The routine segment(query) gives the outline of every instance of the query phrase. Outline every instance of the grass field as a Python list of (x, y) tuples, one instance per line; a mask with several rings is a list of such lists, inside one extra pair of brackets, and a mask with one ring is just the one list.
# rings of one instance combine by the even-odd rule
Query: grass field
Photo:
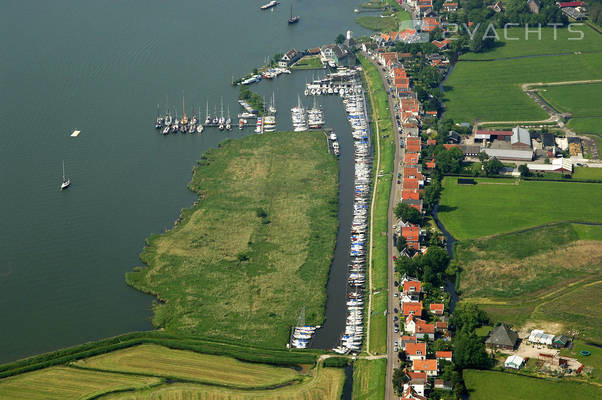
[(371, 15), (366, 16), (362, 16), (355, 19), (355, 22), (359, 25), (365, 28), (373, 31), (382, 32), (387, 32), (397, 30), (399, 25), (399, 21), (393, 16), (384, 17)]
[(439, 210), (439, 217), (447, 229), (455, 238), (460, 240), (513, 231), (558, 221), (574, 220), (592, 222), (602, 222), (602, 210), (596, 200), (602, 198), (602, 184), (526, 181), (522, 181), (516, 186), (513, 180), (504, 179), (492, 180), (476, 179), (477, 185), (458, 185), (456, 178), (446, 177), (443, 181), (443, 190)]
[(324, 68), (324, 67), (320, 59), (320, 56), (306, 56), (302, 58), (290, 68), (294, 69), (320, 69)]
[[(581, 340), (574, 340), (573, 350), (565, 349), (561, 350), (561, 354), (575, 358), (584, 365), (584, 375), (596, 382), (602, 385), (602, 347), (591, 344)], [(589, 351), (592, 354), (588, 356), (584, 356), (579, 353), (583, 350)]]
[(66, 367), (53, 367), (0, 380), (0, 399), (44, 400), (53, 399), (62, 400), (86, 398), (116, 390), (141, 388), (160, 383), (158, 378), (80, 370)]
[(370, 330), (370, 351), (374, 354), (386, 354), (387, 338), (387, 320), (384, 313), (387, 309), (388, 303), (387, 304), (388, 291), (385, 288), (373, 296), (372, 309), (370, 312), (371, 323)]
[(224, 142), (219, 148), (206, 153), (195, 170), (189, 188), (200, 195), (200, 201), (190, 209), (184, 211), (173, 229), (165, 234), (151, 236), (140, 258), (148, 267), (138, 268), (126, 276), (127, 283), (145, 292), (154, 293), (161, 301), (154, 306), (153, 324), (176, 334), (211, 336), (271, 347), (284, 347), (291, 328), (304, 306), (308, 325), (322, 323), (325, 300), (325, 287), (337, 233), (338, 187), (337, 161), (328, 153), (323, 132), (252, 135), (240, 140)]
[[(459, 58), (462, 60), (488, 60), (509, 57), (517, 57), (529, 55), (572, 53), (579, 51), (584, 52), (594, 52), (599, 51), (602, 45), (602, 36), (587, 26), (583, 26), (572, 29), (582, 31), (584, 35), (582, 40), (569, 40), (569, 38), (578, 38), (580, 34), (568, 32), (568, 29), (557, 29), (556, 34), (556, 40), (554, 40), (554, 28), (542, 28), (541, 33), (541, 41), (536, 33), (528, 33), (528, 39), (525, 39), (525, 28), (508, 28), (506, 35), (509, 38), (515, 38), (519, 40), (506, 40), (503, 29), (498, 30), (499, 40), (496, 47), (488, 51), (480, 53), (465, 53)], [(529, 30), (534, 30), (532, 26)]]
[(394, 143), (394, 137), (395, 133), (390, 115), (387, 95), (381, 78), (376, 66), (364, 57), (359, 57), (364, 73), (364, 77), (367, 87), (370, 92), (371, 123), (373, 143), (376, 144), (376, 125), (374, 121), (378, 121), (380, 150), (380, 170), (373, 173), (379, 175), (374, 202), (374, 217), (371, 222), (373, 227), (372, 280), (373, 290), (384, 293), (385, 299), (373, 305), (374, 313), (370, 312), (371, 317), (370, 336), (370, 350), (381, 353), (386, 351), (386, 320), (381, 313), (386, 307), (386, 293), (388, 286), (388, 241), (387, 237), (388, 223), (388, 209), (392, 178), (393, 165), (395, 152)]
[(600, 136), (602, 136), (602, 116), (600, 117), (583, 117), (571, 118), (566, 126), (579, 133), (592, 133), (596, 135), (600, 143)]
[(299, 378), (299, 374), (291, 368), (277, 367), (261, 364), (242, 362), (232, 358), (171, 349), (166, 347), (148, 344), (137, 346), (104, 354), (76, 362), (74, 365), (86, 368), (136, 373), (189, 380), (244, 388), (253, 387), (264, 387), (276, 385), (292, 381)]
[(380, 400), (384, 399), (385, 393), (386, 363), (386, 359), (379, 359), (375, 360), (358, 360), (354, 363), (353, 382), (353, 389), (352, 400)]
[(571, 331), (581, 337), (602, 342), (602, 318), (597, 311), (602, 305), (600, 298), (602, 273), (602, 226), (570, 224), (558, 224), (525, 231), (486, 238), (459, 242), (456, 246), (456, 256), (462, 267), (460, 282), (463, 301), (476, 302), (495, 320), (520, 326), (528, 322), (537, 324), (552, 323), (558, 333)]
[[(445, 116), (457, 122), (472, 121), (476, 119), (483, 121), (526, 121), (547, 119), (548, 115), (522, 91), (520, 85), (524, 83), (595, 79), (602, 79), (602, 53), (579, 54), (545, 57), (538, 57), (493, 61), (462, 61), (457, 63), (449, 78), (444, 84), (446, 109)], [(569, 76), (566, 71), (571, 71)]]
[(242, 390), (221, 388), (203, 385), (189, 384), (176, 384), (166, 385), (133, 393), (125, 393), (102, 396), (103, 400), (113, 399), (126, 400), (140, 400), (144, 399), (165, 400), (185, 399), (190, 400), (307, 400), (340, 400), (345, 377), (343, 369), (327, 368), (321, 368), (317, 373), (317, 377), (300, 384), (269, 390)]
[[(602, 180), (602, 168), (577, 167), (574, 167), (573, 179), (588, 180)], [(602, 124), (602, 117), (600, 121)]]
[(463, 374), (466, 386), (469, 391), (471, 400), (518, 400), (531, 399), (564, 400), (569, 396), (573, 398), (588, 399), (600, 398), (601, 388), (590, 384), (562, 381), (547, 380), (506, 373), (482, 370), (464, 370)]

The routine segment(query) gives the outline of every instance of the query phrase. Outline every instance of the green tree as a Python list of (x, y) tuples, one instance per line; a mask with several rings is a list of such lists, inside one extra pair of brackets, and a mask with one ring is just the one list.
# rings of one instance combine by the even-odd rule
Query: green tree
[(520, 166), (519, 164), (518, 170), (523, 177), (527, 177), (531, 175), (531, 173), (529, 169), (526, 164), (521, 164)]
[(456, 334), (454, 341), (454, 351), (453, 356), (454, 362), (458, 367), (463, 369), (468, 368), (487, 368), (490, 364), (490, 360), (485, 348), (484, 344), (478, 336), (474, 332), (470, 333), (462, 331)]
[(405, 237), (401, 236), (398, 236), (396, 242), (396, 247), (400, 253), (403, 249), (405, 249), (407, 245), (407, 241)]
[(429, 213), (431, 212), (439, 200), (441, 192), (441, 184), (437, 180), (432, 180), (430, 184), (426, 186), (424, 190), (423, 197), (423, 202), (426, 212)]
[(497, 174), (504, 168), (504, 165), (498, 159), (494, 157), (483, 163), (483, 167), (486, 175), (489, 176)]
[(394, 389), (397, 395), (400, 396), (402, 395), (404, 383), (408, 382), (407, 381), (407, 377), (402, 368), (397, 368), (394, 370), (393, 379), (392, 377), (393, 385)]
[(337, 36), (335, 40), (335, 43), (340, 44), (341, 44), (345, 41), (346, 37), (342, 34), (341, 34), (337, 35)]
[(489, 157), (486, 152), (482, 151), (478, 154), (479, 161), (482, 162), (483, 162), (489, 159)]
[(479, 309), (477, 305), (473, 303), (459, 303), (456, 307), (450, 321), (452, 328), (459, 332), (459, 331), (472, 332), (477, 328), (489, 322), (489, 318), (485, 312)]
[(401, 218), (404, 222), (408, 222), (412, 224), (418, 225), (421, 223), (422, 217), (421, 213), (415, 208), (405, 203), (399, 202), (395, 208), (394, 213), (397, 218)]

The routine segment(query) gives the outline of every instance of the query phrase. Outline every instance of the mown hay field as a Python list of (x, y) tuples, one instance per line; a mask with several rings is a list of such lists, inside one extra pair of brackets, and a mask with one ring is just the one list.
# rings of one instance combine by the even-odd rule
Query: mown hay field
[(0, 399), (44, 400), (53, 399), (62, 400), (86, 398), (115, 390), (133, 389), (146, 387), (160, 382), (159, 378), (89, 371), (66, 367), (53, 367), (0, 380)]
[(464, 370), (463, 374), (466, 386), (470, 393), (470, 400), (517, 400), (532, 399), (563, 400), (567, 398), (567, 394), (574, 398), (589, 399), (600, 398), (600, 387), (589, 384), (564, 381), (560, 380), (555, 381), (518, 375), (514, 374), (483, 370)]
[(100, 398), (104, 400), (177, 400), (185, 399), (190, 400), (340, 400), (345, 377), (343, 369), (333, 368), (321, 368), (314, 379), (308, 380), (302, 383), (269, 390), (244, 390), (214, 387), (205, 385), (187, 384), (172, 384), (135, 392), (108, 395)]
[(176, 350), (157, 345), (147, 344), (132, 347), (74, 362), (75, 366), (99, 369), (109, 371), (117, 371), (184, 379), (236, 387), (266, 387), (280, 384), (297, 379), (299, 375), (294, 369), (285, 367), (278, 367), (262, 364), (243, 362), (229, 357), (204, 354), (181, 350)]
[(183, 212), (175, 228), (165, 234), (150, 237), (141, 257), (146, 265), (126, 275), (127, 282), (140, 290), (154, 294), (162, 301), (155, 305), (153, 322), (156, 326), (178, 334), (219, 337), (267, 347), (283, 348), (302, 308), (306, 308), (306, 323), (319, 324), (323, 319), (326, 282), (336, 240), (338, 204), (338, 168), (336, 159), (328, 153), (324, 132), (253, 134), (241, 140), (224, 142), (220, 147), (205, 154), (196, 168), (189, 188), (200, 195), (199, 203)]
[(457, 178), (447, 177), (443, 179), (443, 189), (439, 209), (439, 217), (446, 228), (456, 239), (462, 240), (509, 232), (555, 222), (573, 220), (588, 222), (602, 222), (602, 211), (598, 200), (602, 198), (602, 184), (529, 181), (521, 180), (519, 184), (509, 179), (486, 180), (476, 179), (477, 185), (462, 185), (457, 183)]
[[(456, 64), (454, 70), (444, 84), (446, 109), (445, 116), (457, 122), (488, 121), (524, 121), (545, 120), (550, 116), (521, 90), (522, 83), (574, 81), (602, 78), (602, 53), (585, 53), (558, 56), (511, 59), (492, 61), (461, 61)], [(567, 71), (572, 72), (568, 76)]]

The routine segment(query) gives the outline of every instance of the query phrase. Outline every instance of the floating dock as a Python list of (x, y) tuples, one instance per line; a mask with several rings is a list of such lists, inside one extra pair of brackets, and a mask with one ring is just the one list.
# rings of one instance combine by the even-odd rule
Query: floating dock
[(80, 131), (78, 130), (76, 130), (69, 136), (74, 137), (78, 137), (80, 135)]

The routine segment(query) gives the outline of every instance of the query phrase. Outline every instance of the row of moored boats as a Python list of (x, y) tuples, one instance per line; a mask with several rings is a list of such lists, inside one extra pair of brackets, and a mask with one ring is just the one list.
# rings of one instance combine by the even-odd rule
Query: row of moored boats
[(363, 88), (354, 78), (350, 87), (346, 88), (343, 100), (352, 132), (354, 143), (355, 165), (353, 217), (351, 232), (350, 258), (348, 281), (350, 288), (346, 304), (347, 308), (347, 316), (345, 330), (341, 340), (341, 344), (333, 350), (339, 354), (357, 353), (361, 350), (364, 334), (364, 292), (366, 281), (365, 273), (367, 240), (366, 231), (368, 224), (372, 162), (370, 149), (368, 125)]
[(318, 129), (322, 128), (325, 122), (324, 119), (324, 111), (314, 102), (313, 107), (308, 110), (302, 105), (299, 95), (298, 97), (298, 103), (296, 107), (291, 108), (291, 113), (293, 128), (294, 132), (306, 131), (309, 129)]

